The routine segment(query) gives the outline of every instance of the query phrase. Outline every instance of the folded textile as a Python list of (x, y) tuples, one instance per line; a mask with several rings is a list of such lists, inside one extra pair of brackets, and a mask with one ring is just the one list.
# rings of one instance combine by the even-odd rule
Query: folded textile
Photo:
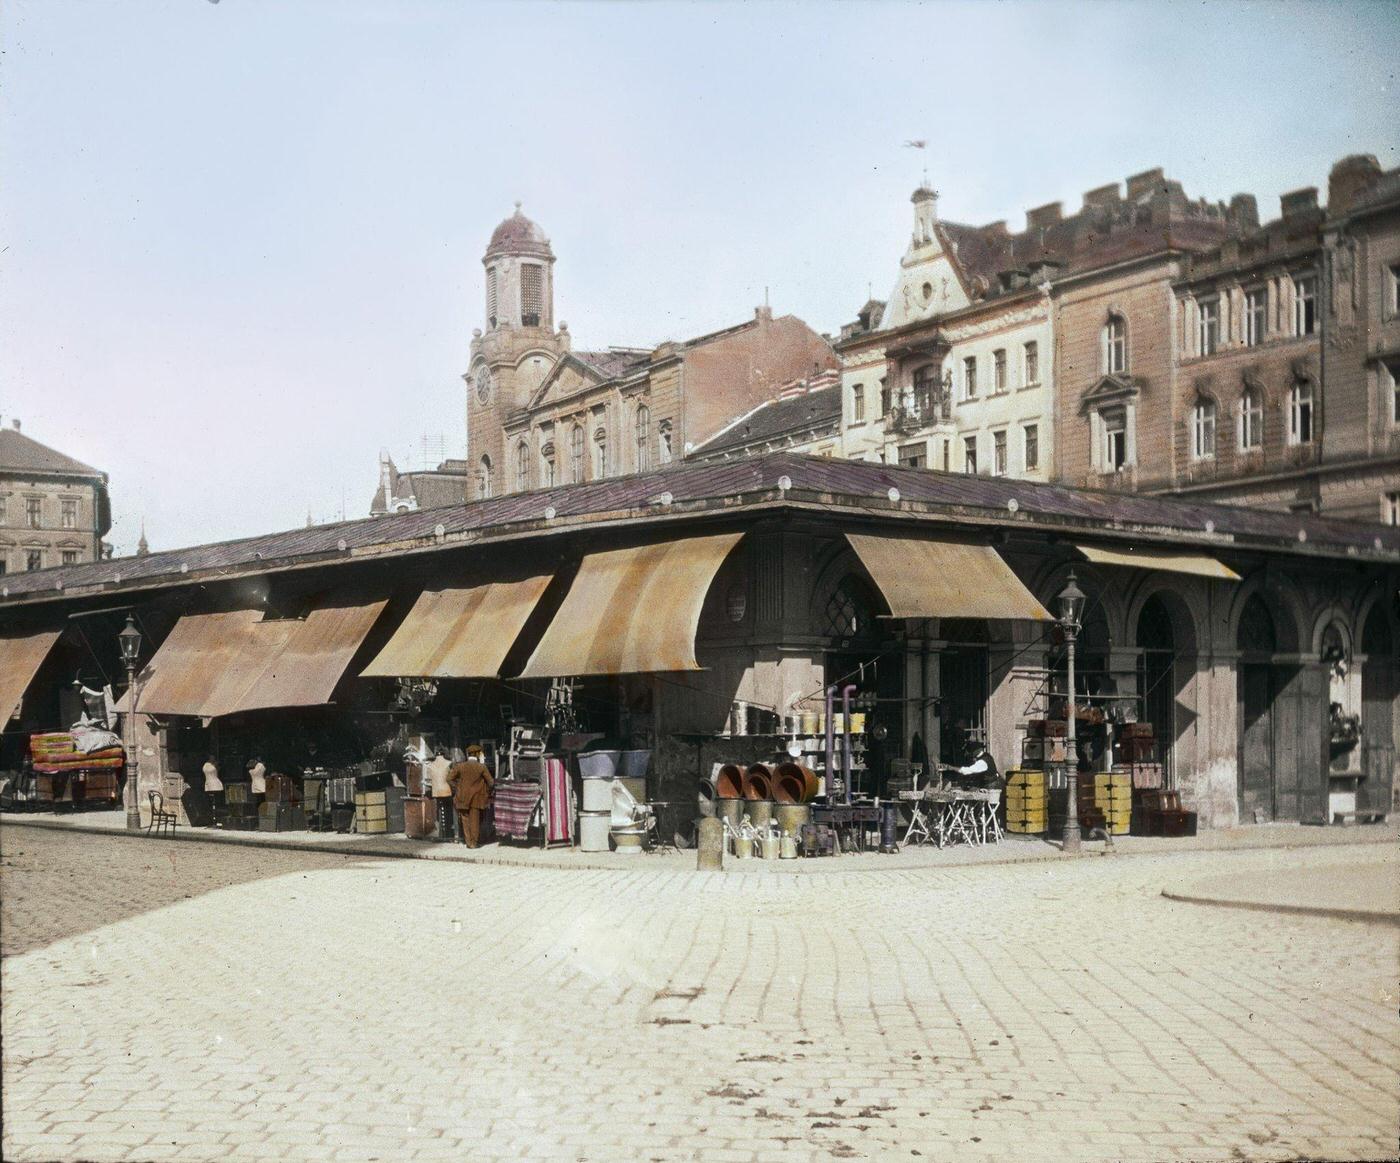
[(550, 757), (546, 759), (547, 816), (548, 826), (546, 841), (549, 843), (572, 840), (572, 818), (570, 786), (566, 765), (562, 759)]
[(517, 839), (527, 839), (530, 824), (541, 800), (541, 790), (539, 785), (533, 782), (505, 783), (496, 784), (494, 800), (494, 827), (499, 835)]
[(121, 738), (105, 728), (91, 727), (80, 727), (73, 730), (71, 735), (75, 749), (79, 752), (88, 754), (114, 748), (121, 748)]

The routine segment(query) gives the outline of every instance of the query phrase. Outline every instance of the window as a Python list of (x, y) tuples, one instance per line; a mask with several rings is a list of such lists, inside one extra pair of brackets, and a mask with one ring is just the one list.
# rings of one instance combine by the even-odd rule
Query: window
[(1316, 329), (1316, 276), (1309, 274), (1293, 276), (1294, 296), (1294, 336), (1302, 336), (1312, 335)]
[(516, 491), (521, 492), (528, 490), (529, 486), (529, 472), (530, 450), (527, 442), (521, 441), (517, 448), (516, 483), (515, 481)]
[(965, 473), (974, 475), (977, 471), (977, 439), (975, 435), (964, 437)]
[(65, 529), (73, 529), (77, 528), (78, 505), (77, 501), (72, 499), (62, 499), (61, 504), (61, 526)]
[(66, 549), (61, 551), (61, 560), (64, 565), (78, 564), (78, 550)]
[(638, 471), (646, 471), (650, 466), (650, 415), (649, 408), (644, 404), (637, 405), (635, 431), (637, 466)]
[(1247, 389), (1240, 398), (1239, 413), (1239, 446), (1241, 450), (1246, 451), (1262, 447), (1263, 435), (1263, 406), (1258, 392), (1253, 389)]
[(1382, 518), (1385, 523), (1392, 526), (1400, 526), (1400, 491), (1393, 491), (1385, 494), (1383, 500), (1383, 507)]
[(1005, 430), (1000, 430), (993, 433), (993, 463), (992, 467), (993, 475), (1000, 476), (1006, 475), (1007, 469), (1007, 434)]
[(494, 268), (489, 268), (487, 272), (487, 308), (488, 326), (492, 328), (496, 327), (498, 316), (497, 273)]
[(1400, 264), (1394, 264), (1389, 267), (1388, 274), (1389, 278), (1388, 289), (1389, 306), (1392, 315), (1400, 315)]
[(570, 457), (571, 481), (577, 483), (583, 481), (583, 460), (584, 434), (581, 425), (575, 424), (571, 432), (570, 439)]
[[(1382, 366), (1384, 379), (1388, 381), (1387, 387), (1391, 403), (1390, 411), (1392, 424), (1400, 425), (1400, 358), (1384, 362)], [(3, 502), (0, 500), (0, 520), (3, 520)]]
[(661, 464), (669, 464), (672, 459), (672, 429), (670, 420), (662, 420), (658, 427), (658, 459)]
[(0, 577), (6, 574), (8, 570), (8, 564), (4, 555), (0, 554)]
[(557, 482), (557, 470), (555, 446), (551, 441), (543, 445), (541, 449), (541, 484), (547, 487), (553, 487)]
[(885, 379), (881, 378), (879, 382), (880, 416), (883, 418), (889, 414), (891, 405), (890, 392)]
[(1121, 472), (1127, 465), (1127, 438), (1126, 411), (1122, 409), (1115, 409), (1101, 413), (1103, 436), (1102, 459), (1101, 469), (1106, 472)]
[(7, 498), (0, 494), (0, 525), (6, 524), (8, 515), (7, 512)]
[(1109, 316), (1103, 331), (1104, 357), (1104, 369), (1107, 374), (1124, 374), (1128, 366), (1126, 344), (1126, 323), (1122, 316), (1114, 314)]
[(926, 444), (920, 443), (900, 447), (898, 454), (898, 463), (903, 466), (918, 468), (926, 467)]
[(1038, 469), (1038, 424), (1025, 425), (1023, 432), (1024, 456), (1024, 466), (1027, 471), (1033, 471)]
[(1257, 346), (1265, 341), (1268, 297), (1266, 288), (1257, 288), (1246, 291), (1244, 319), (1244, 341), (1247, 346)]
[(1216, 353), (1219, 348), (1220, 328), (1220, 306), (1218, 298), (1198, 302), (1198, 353), (1202, 356), (1208, 356)]
[(1005, 392), (1007, 388), (1007, 365), (1005, 349), (996, 349), (993, 354), (993, 392), (999, 394)]
[(1295, 383), (1289, 393), (1288, 408), (1288, 443), (1292, 445), (1304, 445), (1313, 442), (1313, 399), (1312, 386), (1309, 381), (1300, 380)]
[(492, 496), (492, 480), (491, 476), (492, 464), (489, 456), (483, 455), (481, 459), (478, 474), (478, 499), (486, 499)]
[(863, 385), (857, 384), (852, 387), (852, 410), (851, 415), (853, 424), (862, 424), (865, 420), (865, 405)]
[(1040, 383), (1038, 352), (1038, 342), (1031, 341), (1024, 344), (1023, 354), (1024, 386), (1034, 385)]
[(942, 442), (942, 469), (945, 473), (950, 471), (950, 440), (944, 439)]
[(39, 570), (43, 568), (43, 551), (40, 549), (29, 549), (26, 554), (26, 569), (29, 571)]
[(608, 460), (607, 437), (606, 432), (602, 427), (595, 431), (593, 442), (593, 457), (592, 470), (594, 479), (602, 479), (608, 475)]
[(28, 497), (26, 501), (26, 517), (28, 526), (35, 529), (42, 527), (42, 499), (37, 497)]
[(1215, 457), (1216, 449), (1216, 435), (1217, 407), (1215, 401), (1208, 399), (1199, 399), (1193, 408), (1191, 418), (1192, 437), (1191, 441), (1192, 459), (1197, 460), (1211, 459)]
[(521, 280), (521, 297), (522, 325), (531, 327), (540, 325), (543, 311), (543, 268), (536, 264), (523, 264), (520, 270)]
[(975, 356), (970, 356), (965, 358), (963, 362), (964, 376), (964, 398), (969, 400), (977, 397), (977, 360)]

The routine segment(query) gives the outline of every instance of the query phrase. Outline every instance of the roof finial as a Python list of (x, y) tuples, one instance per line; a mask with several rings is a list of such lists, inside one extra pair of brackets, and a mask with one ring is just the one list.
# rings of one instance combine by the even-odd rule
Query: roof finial
[(516, 200), (514, 204), (515, 215), (522, 216), (522, 201)]

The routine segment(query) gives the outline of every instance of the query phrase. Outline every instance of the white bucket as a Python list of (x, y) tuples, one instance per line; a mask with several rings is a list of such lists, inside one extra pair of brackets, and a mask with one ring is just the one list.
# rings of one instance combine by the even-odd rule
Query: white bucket
[(582, 811), (587, 812), (611, 812), (612, 804), (612, 780), (604, 778), (584, 778), (582, 782)]
[(767, 860), (775, 860), (779, 858), (780, 850), (780, 838), (776, 836), (764, 836), (760, 840), (762, 859)]
[(611, 826), (611, 810), (598, 812), (583, 811), (579, 816), (579, 842), (580, 850), (586, 852), (609, 852), (609, 837)]
[(632, 830), (619, 830), (611, 832), (613, 843), (619, 855), (632, 855), (639, 854), (643, 849), (644, 834), (640, 831)]

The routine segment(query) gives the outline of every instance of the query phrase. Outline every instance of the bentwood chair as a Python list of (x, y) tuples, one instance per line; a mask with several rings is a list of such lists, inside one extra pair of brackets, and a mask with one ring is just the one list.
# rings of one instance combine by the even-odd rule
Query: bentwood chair
[(164, 834), (173, 837), (178, 820), (177, 814), (166, 809), (164, 797), (160, 791), (152, 790), (148, 793), (151, 809), (151, 820), (147, 828), (147, 836), (151, 835), (153, 828), (157, 836)]

